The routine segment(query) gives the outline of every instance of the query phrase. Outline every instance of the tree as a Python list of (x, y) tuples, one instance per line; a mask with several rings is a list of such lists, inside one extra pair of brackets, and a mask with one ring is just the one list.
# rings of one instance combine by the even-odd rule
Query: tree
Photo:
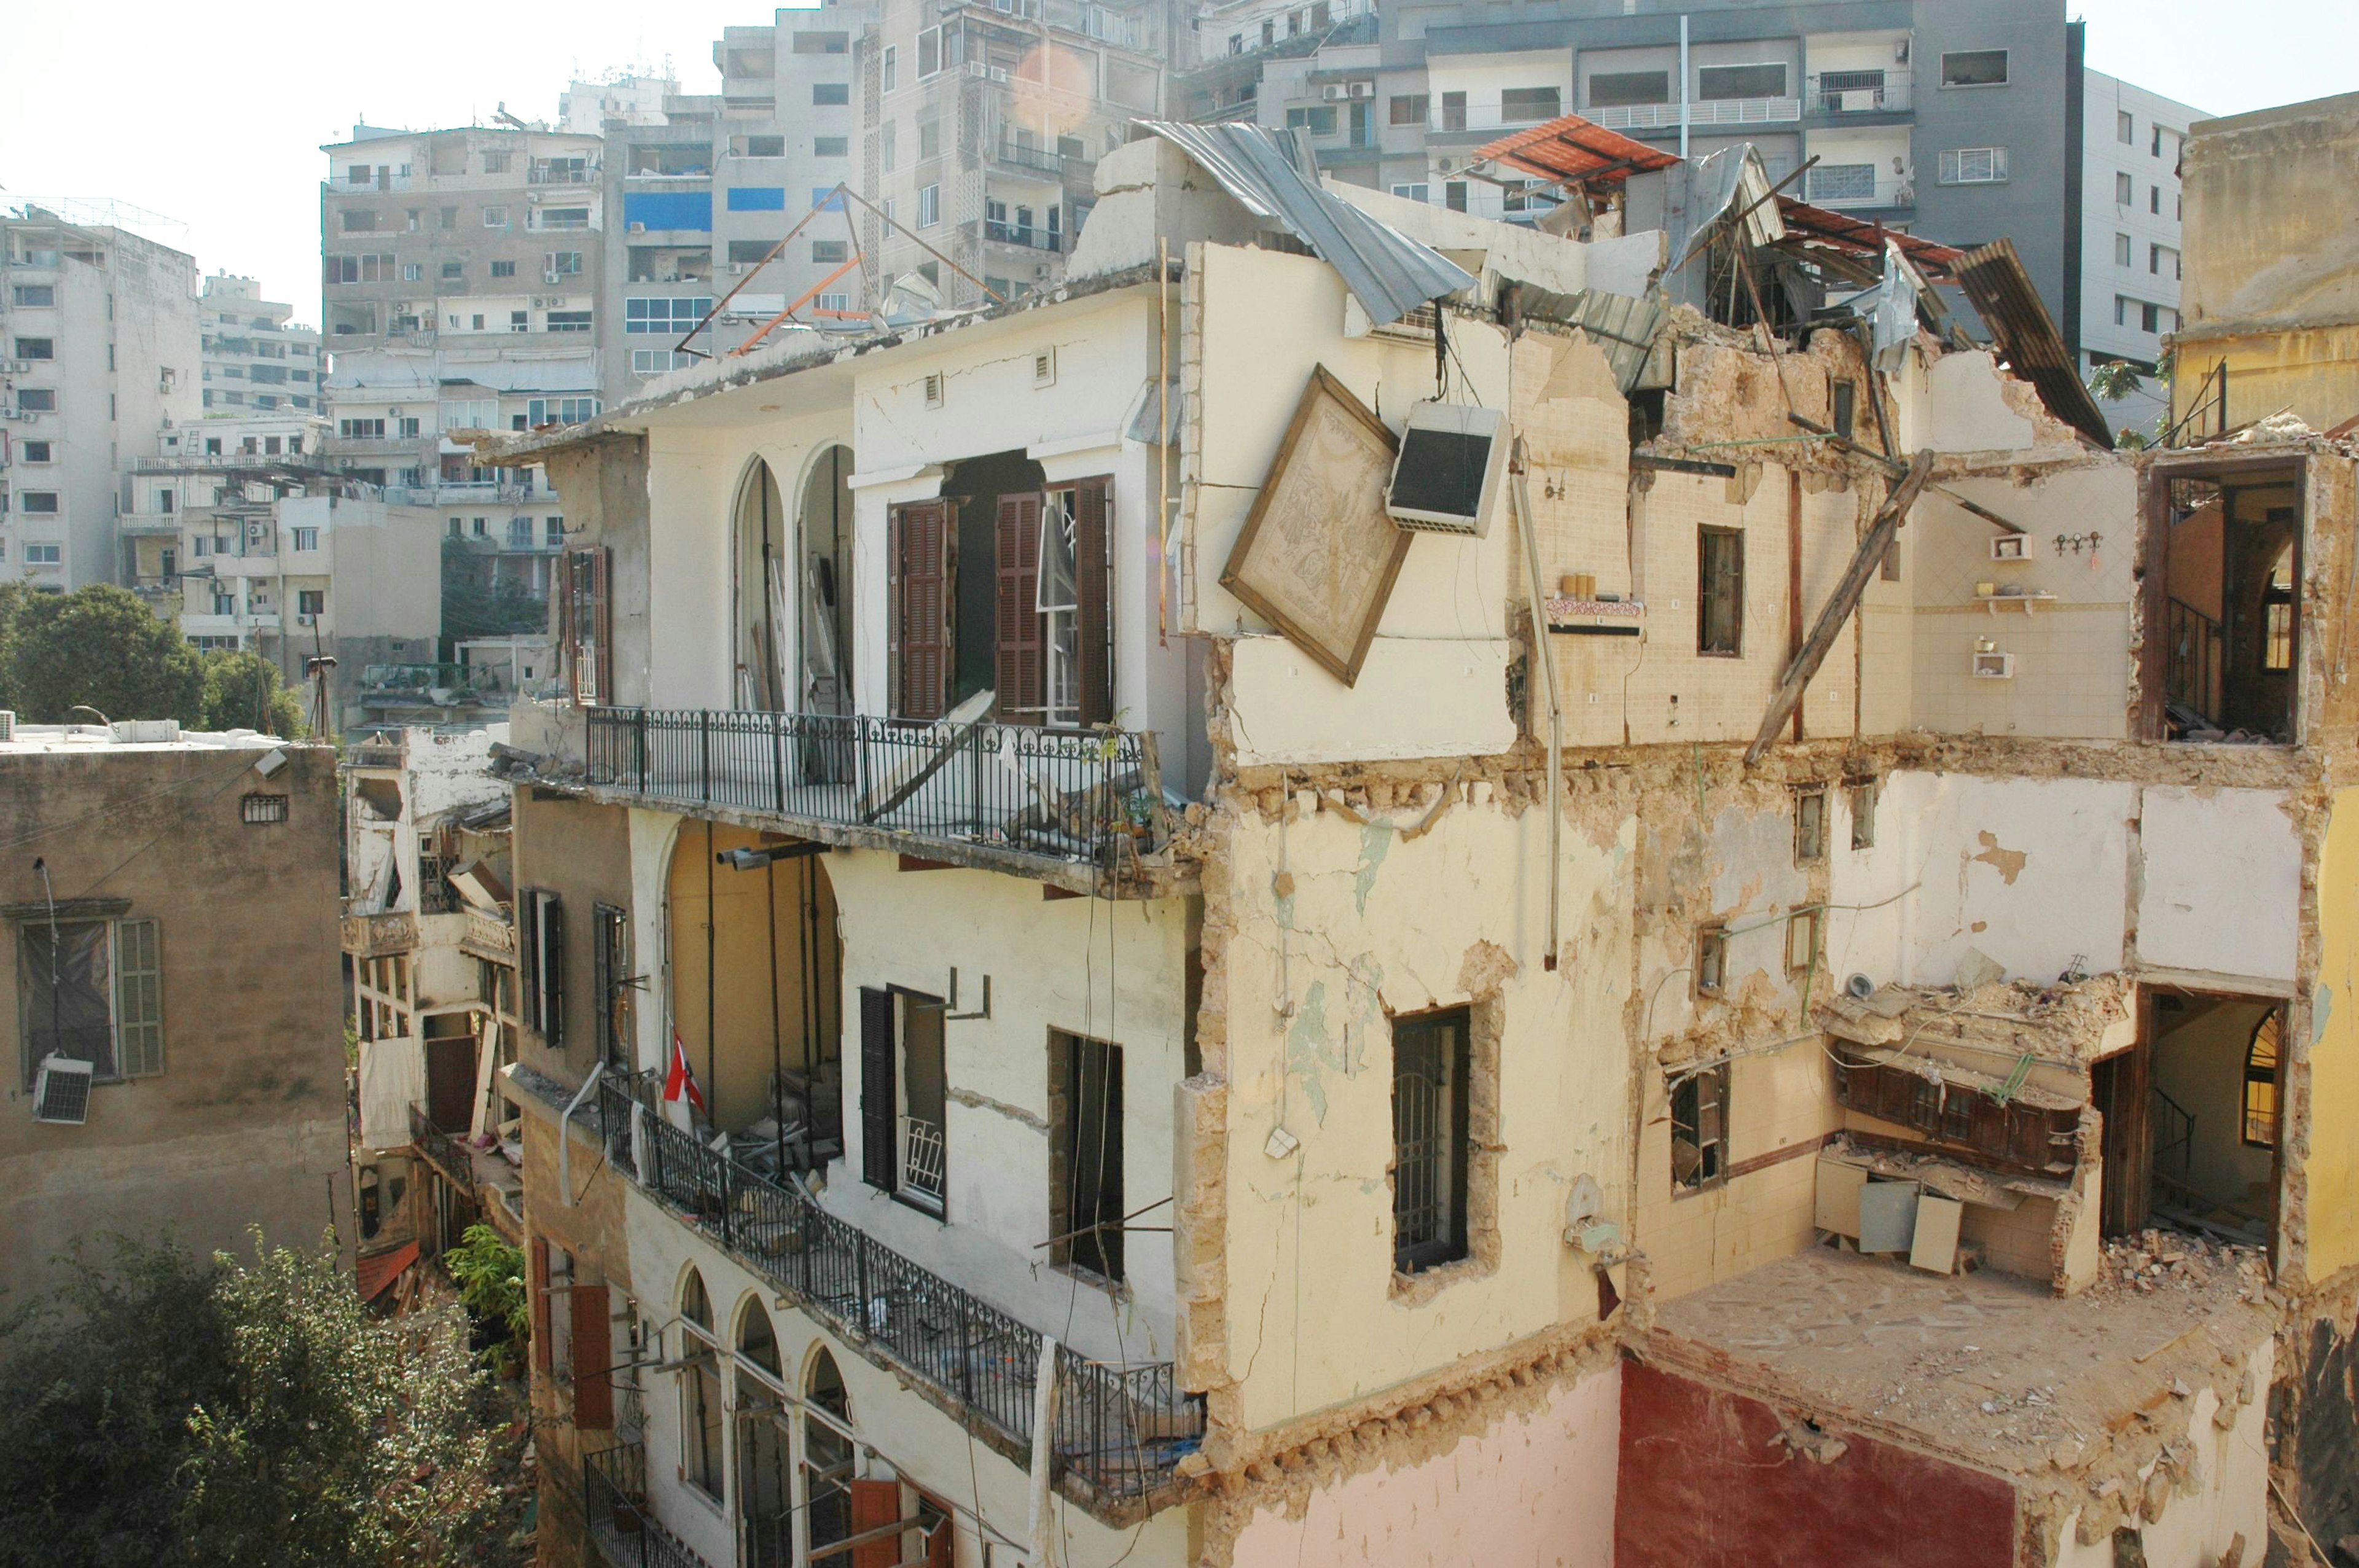
[(198, 654), (182, 636), (127, 590), (110, 585), (92, 585), (66, 595), (18, 590), (0, 614), (0, 696), (28, 722), (61, 723), (78, 704), (97, 709), (110, 719), (177, 719), (193, 727), (203, 721), (204, 674)]
[(2143, 390), (2144, 379), (2136, 366), (2126, 361), (2114, 360), (2098, 364), (2092, 369), (2087, 383), (2090, 391), (2102, 402), (2121, 402)]
[(441, 611), (443, 637), (453, 640), (545, 633), (549, 627), (549, 604), (545, 598), (536, 596), (512, 577), (495, 575), (484, 557), (472, 551), (464, 539), (446, 538), (443, 542), (441, 567)]
[(273, 662), (255, 653), (217, 651), (204, 655), (203, 728), (208, 730), (256, 729), (285, 739), (300, 739), (306, 732), (303, 700), (284, 683), (280, 670)]
[(245, 1265), (223, 1253), (202, 1265), (177, 1249), (116, 1239), (109, 1266), (71, 1257), (64, 1285), (8, 1333), (0, 1364), (0, 1563), (96, 1568), (241, 1563), (261, 1568), (431, 1568), (499, 1561), (522, 1500), (501, 1485), (513, 1427), (488, 1379), (468, 1354), (466, 1316), (454, 1306), (378, 1319), (360, 1301), (328, 1245), (314, 1252), (262, 1248)]
[(530, 1313), (523, 1252), (488, 1226), (480, 1223), (468, 1227), (459, 1246), (445, 1251), (444, 1264), (460, 1287), (462, 1301), (492, 1340), (484, 1354), (494, 1368), (505, 1373), (516, 1365), (517, 1353), (530, 1336)]

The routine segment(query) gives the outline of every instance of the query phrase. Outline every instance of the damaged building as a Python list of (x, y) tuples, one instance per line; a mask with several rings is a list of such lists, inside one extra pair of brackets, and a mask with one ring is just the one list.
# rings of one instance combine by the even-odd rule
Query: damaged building
[(1096, 166), (1094, 214), (1056, 289), (842, 340), (799, 334), (679, 373), (590, 424), (486, 445), (486, 460), (544, 465), (570, 499), (559, 633), (567, 698), (516, 706), (507, 752), (525, 1017), (499, 1091), (520, 1108), (544, 1515), (562, 1562), (749, 1563), (1748, 1563), (2026, 1564), (2260, 1562), (2273, 1529), (2359, 1530), (2332, 1456), (2350, 1424), (2352, 1010), (2332, 999), (2358, 935), (2332, 896), (2354, 849), (2339, 762), (2356, 716), (2341, 668), (2359, 455), (2305, 430), (2122, 455), (2009, 245), (1961, 253), (1790, 199), (1742, 145), (1691, 162), (1569, 117), (1483, 148), (1485, 166), (1560, 189), (1569, 219), (1535, 231), (1320, 180), (1286, 132), (1147, 123)]

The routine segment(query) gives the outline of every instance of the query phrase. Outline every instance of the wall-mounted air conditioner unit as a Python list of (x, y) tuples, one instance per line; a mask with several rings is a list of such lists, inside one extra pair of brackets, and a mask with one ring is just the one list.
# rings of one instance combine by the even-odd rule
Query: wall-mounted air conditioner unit
[(543, 271), (543, 279), (545, 284), (556, 285), (560, 282), (563, 275), (552, 269)]
[(1507, 433), (1502, 410), (1426, 401), (1414, 406), (1408, 414), (1386, 499), (1387, 513), (1403, 527), (1484, 537), (1506, 460)]
[(642, 222), (633, 222), (627, 224), (627, 232), (633, 233), (643, 233), (647, 232), (647, 225)]
[(741, 262), (729, 263), (730, 273), (734, 276), (743, 276), (748, 269), (748, 264)]
[(42, 1059), (36, 1080), (34, 1119), (38, 1122), (60, 1125), (85, 1125), (94, 1067), (92, 1063), (73, 1060), (52, 1053)]

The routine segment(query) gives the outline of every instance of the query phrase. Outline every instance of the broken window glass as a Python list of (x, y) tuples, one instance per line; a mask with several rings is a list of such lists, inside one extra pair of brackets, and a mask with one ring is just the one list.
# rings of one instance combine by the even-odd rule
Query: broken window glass
[(1723, 1064), (1694, 1072), (1671, 1087), (1671, 1177), (1675, 1193), (1695, 1192), (1721, 1184), (1726, 1177), (1726, 1118), (1728, 1067)]

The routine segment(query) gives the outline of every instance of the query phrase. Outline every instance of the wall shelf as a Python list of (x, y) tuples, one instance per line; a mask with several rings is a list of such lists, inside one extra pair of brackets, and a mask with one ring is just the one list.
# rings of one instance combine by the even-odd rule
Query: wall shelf
[(2057, 597), (2053, 592), (2040, 592), (1981, 595), (1977, 597), (1994, 619), (1997, 616), (2001, 605), (2021, 605), (2027, 619), (2034, 613), (2034, 607), (2038, 604), (2053, 602)]

